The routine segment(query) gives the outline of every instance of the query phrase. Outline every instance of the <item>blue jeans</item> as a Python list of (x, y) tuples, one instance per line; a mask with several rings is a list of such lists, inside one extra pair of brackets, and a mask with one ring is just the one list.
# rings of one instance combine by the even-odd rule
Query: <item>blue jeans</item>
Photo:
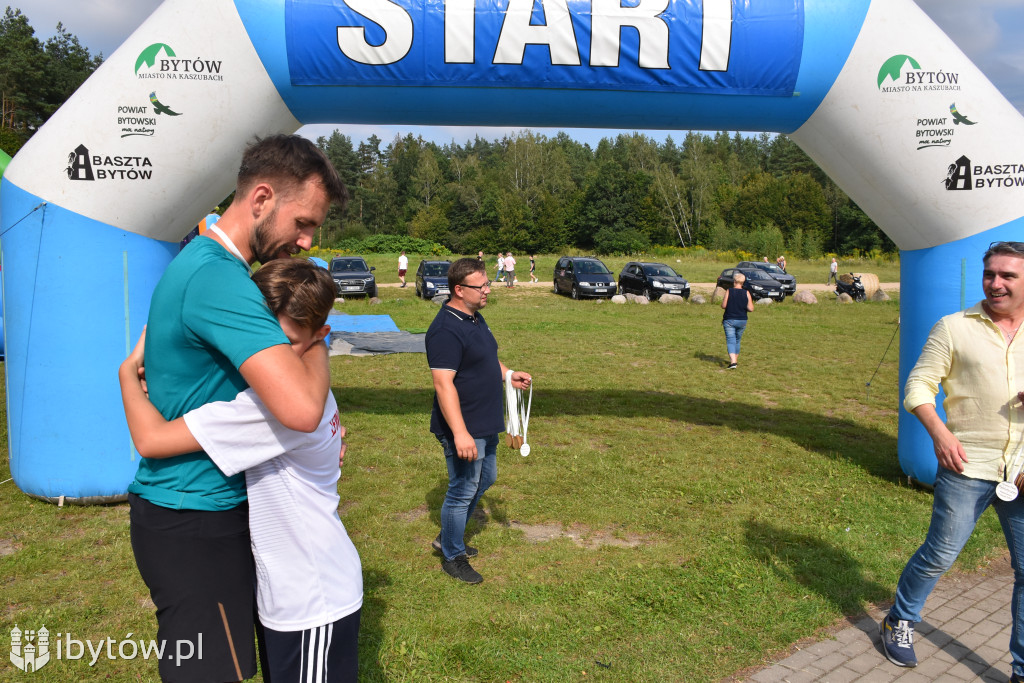
[[(1024, 494), (1011, 502), (1000, 501), (995, 494), (996, 482), (969, 478), (939, 466), (936, 478), (932, 517), (925, 541), (911, 558), (900, 576), (894, 604), (890, 612), (893, 618), (917, 622), (921, 620), (921, 609), (939, 579), (952, 565), (972, 533), (979, 518), (989, 505), (993, 505), (1000, 521), (1009, 550), (1015, 578), (1011, 602), (1011, 612), (1014, 616), (1009, 648), (1012, 658), (1012, 669), (1018, 675), (1024, 675), (1024, 614), (1021, 602), (1024, 577)], [(1019, 537), (1023, 540), (1019, 547), (1014, 540)]]
[(740, 354), (740, 341), (746, 326), (748, 320), (727, 319), (723, 319), (723, 327), (725, 332), (728, 354)]
[(446, 560), (451, 560), (465, 552), (464, 534), (467, 521), (475, 509), (481, 497), (495, 481), (497, 473), (496, 452), (499, 436), (496, 434), (475, 440), (478, 457), (471, 462), (457, 457), (454, 442), (443, 436), (437, 437), (444, 450), (449, 478), (449, 484), (441, 510), (441, 538), (442, 552)]

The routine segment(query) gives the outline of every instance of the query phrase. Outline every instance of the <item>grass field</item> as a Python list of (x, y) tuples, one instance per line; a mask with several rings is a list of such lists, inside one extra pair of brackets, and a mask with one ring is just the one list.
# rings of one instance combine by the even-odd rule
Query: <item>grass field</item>
[[(363, 681), (714, 681), (732, 675), (874, 601), (890, 600), (899, 571), (925, 534), (931, 494), (907, 486), (896, 461), (897, 357), (895, 344), (882, 359), (899, 319), (898, 301), (840, 306), (823, 294), (818, 305), (772, 304), (752, 313), (737, 371), (727, 371), (720, 308), (710, 305), (626, 305), (570, 300), (540, 288), (495, 291), (485, 312), (507, 365), (535, 375), (528, 459), (499, 446), (499, 480), (484, 498), (484, 516), (470, 527), (484, 584), (466, 587), (445, 576), (428, 542), (436, 535), (446, 477), (439, 446), (428, 431), (432, 389), (423, 354), (332, 358), (333, 383), (351, 446), (340, 484), (342, 518), (362, 557), (365, 587), (360, 650)], [(0, 565), (5, 617), (2, 627), (47, 628), (83, 639), (154, 639), (154, 612), (131, 556), (126, 505), (63, 508), (30, 499), (8, 482), (0, 485)], [(91, 667), (87, 661), (52, 661), (32, 681), (157, 680), (153, 662), (101, 658)], [(389, 314), (402, 329), (425, 329), (438, 309), (406, 289), (383, 288), (379, 307), (353, 300), (340, 306), (345, 312)], [(1004, 545), (997, 521), (989, 511), (959, 562), (963, 569), (977, 568)], [(0, 681), (24, 681), (26, 674), (0, 663)], [(868, 395), (865, 385), (881, 362)]]

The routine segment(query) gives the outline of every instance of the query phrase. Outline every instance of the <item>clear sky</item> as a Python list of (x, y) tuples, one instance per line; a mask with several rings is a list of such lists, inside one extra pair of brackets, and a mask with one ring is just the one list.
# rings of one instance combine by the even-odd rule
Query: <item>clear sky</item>
[[(1024, 0), (917, 0), (918, 5), (941, 27), (1019, 111), (1024, 112)], [(92, 53), (109, 55), (158, 7), (162, 0), (8, 0), (10, 6), (22, 10), (42, 41), (54, 34), (58, 21)], [(463, 143), (477, 135), (490, 141), (517, 129), (478, 127), (332, 125), (319, 124), (304, 127), (299, 133), (311, 138), (329, 134), (336, 128), (358, 143), (375, 133), (386, 145), (397, 134), (412, 133), (441, 144), (453, 141)], [(566, 129), (571, 138), (594, 145), (604, 137), (612, 137), (621, 131), (602, 129)], [(645, 131), (652, 137), (661, 141), (670, 131)], [(556, 133), (555, 129), (533, 128), (535, 132), (550, 136)], [(677, 140), (684, 136), (680, 132), (671, 131)]]

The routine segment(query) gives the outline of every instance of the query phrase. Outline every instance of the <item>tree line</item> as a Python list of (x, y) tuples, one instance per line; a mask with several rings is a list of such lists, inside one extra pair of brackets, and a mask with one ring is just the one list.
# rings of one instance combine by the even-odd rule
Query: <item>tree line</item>
[(562, 131), (552, 138), (526, 130), (490, 142), (479, 137), (468, 143), (439, 145), (409, 134), (397, 137), (384, 147), (376, 135), (354, 145), (350, 137), (337, 130), (316, 140), (350, 188), (351, 202), (344, 213), (333, 211), (325, 225), (325, 246), (347, 239), (383, 234), (407, 235), (436, 242), (458, 253), (506, 251), (550, 253), (573, 249), (604, 254), (637, 254), (658, 246), (701, 246), (715, 250), (744, 250), (761, 255), (789, 254), (810, 259), (823, 253), (890, 252), (897, 248), (878, 228), (792, 140), (785, 135), (683, 132), (680, 145), (670, 136), (662, 144), (639, 132), (602, 139), (595, 149), (574, 140)]
[[(322, 247), (376, 235), (406, 236), (434, 242), (458, 253), (507, 251), (549, 253), (571, 250), (632, 255), (660, 246), (699, 246), (722, 251), (742, 249), (760, 255), (788, 254), (809, 259), (825, 253), (892, 252), (897, 248), (794, 142), (784, 135), (682, 132), (680, 144), (671, 137), (660, 143), (640, 132), (602, 139), (594, 149), (560, 132), (552, 138), (526, 130), (497, 139), (439, 145), (408, 133), (385, 144), (376, 136), (357, 143), (337, 130), (317, 140), (350, 189), (351, 201), (345, 211), (332, 210), (324, 227)], [(12, 156), (102, 62), (58, 23), (55, 36), (42, 43), (21, 11), (8, 6), (0, 23), (0, 148)]]

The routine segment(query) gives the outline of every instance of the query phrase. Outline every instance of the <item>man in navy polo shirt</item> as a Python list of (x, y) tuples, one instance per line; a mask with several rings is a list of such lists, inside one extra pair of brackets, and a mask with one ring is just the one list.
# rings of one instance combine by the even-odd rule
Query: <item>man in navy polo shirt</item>
[[(430, 430), (438, 438), (445, 454), (450, 483), (441, 510), (441, 532), (431, 545), (443, 555), (442, 569), (451, 576), (469, 584), (482, 583), (483, 577), (469, 565), (468, 558), (477, 554), (477, 549), (464, 545), (464, 534), (466, 523), (483, 494), (497, 478), (496, 451), (499, 433), (504, 430), (504, 395), (502, 385), (508, 369), (497, 357), (498, 344), (479, 311), (485, 307), (490, 287), (484, 264), (477, 259), (463, 258), (454, 262), (448, 272), (450, 299), (442, 307), (429, 328), (425, 339), (427, 358), (435, 390)], [(512, 372), (511, 384), (518, 389), (529, 388), (532, 378), (526, 372)]]

